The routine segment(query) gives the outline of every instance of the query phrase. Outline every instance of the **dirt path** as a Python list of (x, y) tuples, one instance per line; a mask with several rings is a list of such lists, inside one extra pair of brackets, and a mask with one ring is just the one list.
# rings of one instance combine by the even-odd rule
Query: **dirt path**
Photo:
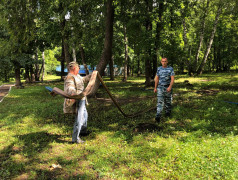
[(2, 102), (4, 98), (9, 92), (10, 91), (12, 86), (14, 86), (14, 84), (8, 84), (0, 86), (0, 102)]

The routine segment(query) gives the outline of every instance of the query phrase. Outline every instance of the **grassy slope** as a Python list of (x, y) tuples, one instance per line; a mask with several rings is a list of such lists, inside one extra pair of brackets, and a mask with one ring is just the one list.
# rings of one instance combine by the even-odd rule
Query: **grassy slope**
[[(63, 97), (51, 97), (45, 89), (45, 86), (52, 86), (63, 87), (63, 82), (26, 85), (24, 89), (13, 89), (0, 105), (0, 179), (16, 178), (21, 179), (79, 179), (138, 179), (142, 178), (157, 179), (238, 179), (238, 169), (238, 112), (237, 105), (224, 102), (223, 100), (228, 101), (238, 102), (238, 75), (232, 74), (216, 74), (212, 75), (204, 75), (198, 78), (190, 78), (186, 76), (177, 76), (174, 91), (174, 103), (173, 116), (169, 118), (163, 118), (160, 125), (154, 121), (155, 111), (151, 111), (138, 117), (125, 119), (110, 101), (105, 101), (108, 97), (103, 89), (99, 89), (98, 94), (99, 99), (90, 99), (88, 109), (89, 115), (88, 128), (93, 132), (88, 136), (83, 138), (87, 142), (83, 145), (70, 145), (73, 122), (73, 117), (64, 117), (62, 110)], [(106, 84), (127, 113), (135, 112), (144, 108), (155, 104), (152, 89), (144, 90), (143, 86), (144, 78), (131, 78), (128, 83), (123, 83), (118, 79), (113, 82), (106, 79)], [(189, 80), (193, 86), (184, 84), (184, 80)], [(54, 169), (53, 164), (62, 166)], [(129, 104), (124, 100), (130, 100)]]

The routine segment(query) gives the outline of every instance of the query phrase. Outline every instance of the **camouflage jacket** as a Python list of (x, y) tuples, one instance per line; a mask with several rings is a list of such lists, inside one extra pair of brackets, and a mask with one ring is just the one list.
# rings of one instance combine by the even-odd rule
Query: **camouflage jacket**
[[(64, 90), (67, 94), (72, 95), (77, 95), (83, 92), (84, 88), (84, 83), (88, 82), (90, 78), (91, 75), (85, 76), (86, 77), (82, 77), (79, 75), (74, 75), (70, 73), (66, 76), (66, 77), (64, 81)], [(77, 101), (73, 101), (72, 99), (65, 98), (64, 103), (63, 109), (64, 113), (73, 113), (73, 114), (77, 112)], [(84, 100), (87, 98), (85, 97), (81, 98)]]

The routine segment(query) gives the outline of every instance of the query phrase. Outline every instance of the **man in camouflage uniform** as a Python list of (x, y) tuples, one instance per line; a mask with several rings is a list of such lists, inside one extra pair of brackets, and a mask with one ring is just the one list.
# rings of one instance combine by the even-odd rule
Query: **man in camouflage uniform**
[(167, 65), (168, 63), (168, 62), (167, 58), (162, 58), (161, 61), (162, 66), (158, 67), (156, 76), (155, 77), (155, 85), (154, 92), (157, 93), (158, 100), (157, 107), (157, 113), (155, 119), (158, 122), (160, 122), (161, 114), (163, 109), (163, 105), (165, 108), (165, 113), (168, 118), (171, 114), (172, 104), (172, 87), (174, 83), (174, 75), (175, 75), (174, 71), (172, 67)]
[[(79, 134), (82, 133), (86, 133), (88, 114), (86, 108), (86, 97), (81, 98), (83, 99), (78, 100), (65, 98), (63, 111), (67, 114), (67, 113), (76, 114), (72, 138), (72, 143), (84, 143), (84, 141), (79, 138)], [(78, 95), (83, 92), (84, 88), (84, 83), (88, 81), (89, 81), (91, 75), (83, 77), (82, 77), (78, 74), (79, 70), (79, 65), (75, 62), (71, 62), (68, 66), (68, 70), (69, 72), (65, 79), (64, 86), (64, 91), (69, 95)]]

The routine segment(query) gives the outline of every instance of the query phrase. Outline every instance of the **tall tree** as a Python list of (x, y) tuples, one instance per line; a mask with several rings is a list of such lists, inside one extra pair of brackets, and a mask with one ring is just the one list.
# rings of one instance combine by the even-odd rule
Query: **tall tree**
[(110, 76), (110, 80), (112, 80), (113, 82), (114, 78), (114, 67), (113, 56), (109, 61), (109, 66)]
[(127, 81), (128, 69), (128, 41), (126, 27), (124, 24), (124, 53), (125, 51), (124, 56), (125, 56), (124, 59), (124, 74), (123, 81), (125, 82)]
[(113, 29), (114, 11), (113, 0), (107, 0), (107, 5), (106, 3), (107, 9), (106, 19), (105, 24), (106, 22), (105, 29), (105, 34), (104, 47), (102, 55), (100, 60), (98, 64), (96, 70), (101, 74), (99, 75), (103, 75), (104, 69), (105, 69), (107, 64), (112, 57), (112, 47)]
[(146, 79), (145, 84), (146, 86), (150, 86), (151, 84), (152, 66), (151, 68), (151, 52), (152, 48), (151, 43), (152, 29), (152, 23), (150, 15), (152, 12), (152, 8), (153, 2), (150, 0), (145, 0), (145, 2), (147, 13), (145, 19), (145, 23), (146, 35), (145, 39), (147, 43), (146, 42), (146, 47), (145, 54), (146, 52), (145, 59), (145, 73)]
[[(206, 19), (209, 7), (209, 5), (210, 1), (208, 0), (207, 0), (207, 4), (204, 11), (205, 12), (203, 16), (202, 15), (201, 23), (200, 38), (199, 44), (198, 47), (196, 54), (194, 64), (193, 62), (193, 67), (197, 67), (199, 60), (199, 55), (201, 50), (204, 37), (206, 23)], [(205, 5), (205, 0), (204, 3)]]
[(59, 4), (60, 22), (61, 29), (62, 39), (64, 50), (64, 55), (65, 61), (68, 65), (71, 60), (70, 59), (69, 44), (68, 45), (69, 39), (69, 31), (67, 27), (67, 21), (65, 17), (67, 12), (67, 5), (63, 2), (65, 1), (61, 1)]
[(152, 76), (155, 77), (157, 70), (158, 62), (157, 64), (158, 60), (158, 55), (160, 46), (161, 34), (163, 27), (163, 14), (165, 9), (164, 2), (162, 1), (158, 1), (156, 5), (159, 6), (155, 8), (156, 12), (155, 12), (158, 17), (156, 21), (156, 25), (155, 40), (154, 50), (155, 49), (153, 60), (153, 72)]
[(11, 61), (14, 65), (16, 82), (16, 86), (21, 86), (21, 80), (20, 76), (21, 74), (20, 70), (25, 64), (26, 60), (30, 59), (28, 55), (26, 54), (33, 54), (36, 48), (35, 43), (35, 34), (36, 26), (35, 21), (37, 9), (37, 2), (33, 0), (32, 1), (28, 1), (26, 2), (21, 0), (21, 1), (14, 0), (10, 3), (6, 0), (4, 0), (0, 2), (2, 4), (4, 8), (2, 13), (4, 18), (7, 19), (7, 28), (10, 35), (10, 38), (9, 43), (11, 44), (10, 49), (10, 54), (9, 54)]
[(82, 60), (82, 62), (86, 71), (87, 76), (89, 73), (89, 72), (86, 61), (85, 56), (85, 52), (83, 47), (80, 43), (79, 45), (81, 58)]
[[(114, 11), (113, 0), (107, 0), (106, 7), (105, 28), (105, 33), (104, 48), (102, 54), (102, 55), (96, 69), (99, 73), (102, 76), (106, 67), (106, 66), (112, 57), (112, 47), (113, 29), (114, 15)], [(92, 90), (91, 91), (91, 96), (95, 94), (99, 86), (100, 82), (98, 81), (97, 80)]]
[(217, 27), (217, 26), (221, 12), (222, 12), (222, 5), (223, 4), (219, 3), (215, 19), (213, 27), (211, 34), (211, 36), (208, 43), (205, 54), (204, 55), (203, 59), (197, 71), (197, 74), (202, 74), (204, 66), (205, 66), (208, 56), (210, 52), (213, 41)]
[(42, 72), (41, 81), (44, 81), (45, 73), (45, 54), (43, 50), (42, 55), (42, 64), (41, 68), (40, 73)]

